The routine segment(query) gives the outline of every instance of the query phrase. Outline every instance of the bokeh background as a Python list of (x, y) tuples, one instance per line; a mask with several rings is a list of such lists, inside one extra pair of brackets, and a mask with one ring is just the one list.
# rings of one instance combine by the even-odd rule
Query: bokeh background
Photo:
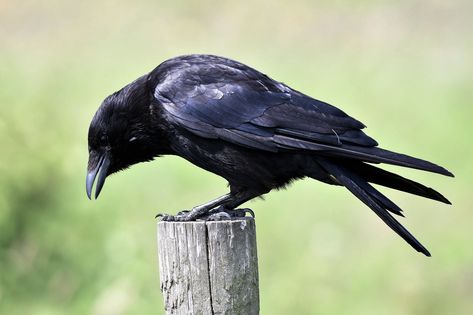
[(453, 207), (405, 194), (383, 190), (406, 210), (407, 218), (401, 221), (432, 251), (432, 259), (418, 254), (393, 233), (372, 212), (343, 189), (308, 180), (296, 182), (289, 190), (269, 193), (265, 199), (247, 203), (257, 213), (257, 224), (262, 314), (470, 314), (473, 309), (473, 210), (472, 193), (473, 2), (468, 0), (398, 1), (240, 1), (4, 1), (0, 3), (0, 314), (163, 314), (158, 280), (154, 215), (159, 211), (173, 212), (205, 201), (226, 192), (226, 182), (178, 158), (168, 156), (151, 163), (141, 164), (108, 179), (99, 201), (88, 201), (84, 187), (87, 156), (87, 131), (90, 120), (103, 98), (174, 55), (193, 53), (209, 53), (227, 56), (248, 64), (301, 91), (338, 106), (367, 125), (367, 133), (379, 140), (382, 147), (435, 161), (457, 174), (454, 179), (412, 170), (387, 167), (442, 191), (453, 203)]

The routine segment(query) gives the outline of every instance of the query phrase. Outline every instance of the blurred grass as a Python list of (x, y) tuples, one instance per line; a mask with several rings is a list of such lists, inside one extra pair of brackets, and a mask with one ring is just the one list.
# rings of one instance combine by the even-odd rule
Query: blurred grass
[(455, 204), (451, 207), (399, 193), (386, 191), (407, 213), (406, 225), (433, 252), (433, 258), (427, 259), (414, 252), (348, 192), (308, 180), (297, 182), (289, 190), (269, 193), (266, 198), (248, 204), (257, 212), (262, 314), (470, 314), (473, 304), (472, 202), (471, 193), (473, 151), (470, 138), (473, 133), (471, 95), (473, 80), (472, 2), (462, 1), (259, 1), (244, 3), (213, 1), (123, 1), (51, 1), (0, 1), (0, 314), (150, 314), (162, 309), (156, 262), (154, 214), (158, 211), (174, 211), (200, 203), (225, 192), (225, 182), (175, 157), (165, 157), (110, 177), (99, 201), (89, 202), (85, 196), (84, 179), (87, 156), (87, 128), (102, 99), (171, 56), (188, 53), (212, 53), (238, 59), (308, 94), (338, 106), (367, 125), (367, 131), (386, 148), (429, 159), (449, 168), (456, 174), (455, 180), (416, 171), (391, 168), (440, 190)]

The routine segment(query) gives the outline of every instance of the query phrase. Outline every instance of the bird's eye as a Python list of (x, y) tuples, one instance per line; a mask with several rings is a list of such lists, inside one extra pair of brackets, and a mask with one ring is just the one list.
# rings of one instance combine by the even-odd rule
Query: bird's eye
[(101, 137), (99, 139), (101, 145), (107, 145), (107, 136), (105, 135), (101, 135)]

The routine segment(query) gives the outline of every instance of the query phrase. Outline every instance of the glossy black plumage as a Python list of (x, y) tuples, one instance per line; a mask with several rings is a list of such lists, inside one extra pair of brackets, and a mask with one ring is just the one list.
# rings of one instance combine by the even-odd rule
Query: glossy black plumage
[[(230, 185), (230, 193), (205, 205), (194, 207), (190, 213), (165, 218), (176, 220), (192, 220), (219, 206), (232, 209), (244, 202), (287, 184), (292, 180), (309, 177), (334, 185), (343, 185), (368, 206), (397, 233), (417, 250), (429, 255), (428, 251), (387, 212), (402, 215), (401, 209), (371, 186), (370, 182), (447, 203), (447, 199), (432, 189), (366, 163), (388, 163), (453, 176), (447, 170), (430, 162), (378, 148), (378, 143), (363, 132), (364, 125), (333, 106), (305, 95), (245, 65), (225, 58), (207, 55), (189, 55), (168, 60), (149, 73), (107, 98), (96, 113), (89, 130), (89, 171), (87, 186), (89, 197), (96, 174), (104, 172), (99, 164), (107, 163), (107, 175), (142, 161), (147, 161), (164, 154), (178, 155), (203, 168), (227, 179)], [(104, 178), (96, 192), (97, 196), (103, 184)]]

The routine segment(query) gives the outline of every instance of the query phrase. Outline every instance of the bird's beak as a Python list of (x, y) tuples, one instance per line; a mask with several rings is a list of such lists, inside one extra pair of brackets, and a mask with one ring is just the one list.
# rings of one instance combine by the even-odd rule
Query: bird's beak
[(91, 199), (91, 194), (94, 182), (98, 173), (98, 179), (96, 184), (95, 197), (97, 199), (99, 195), (104, 184), (106, 178), (108, 174), (108, 170), (110, 166), (110, 159), (108, 154), (105, 153), (100, 155), (95, 155), (91, 154), (89, 158), (89, 162), (88, 171), (86, 178), (86, 190), (88, 198)]

